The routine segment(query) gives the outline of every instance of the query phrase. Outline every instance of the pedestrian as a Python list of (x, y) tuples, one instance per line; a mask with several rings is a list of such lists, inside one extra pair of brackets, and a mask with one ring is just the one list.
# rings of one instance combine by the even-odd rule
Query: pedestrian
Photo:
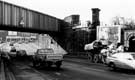
[(117, 47), (117, 44), (115, 43), (113, 43), (108, 46), (109, 48), (109, 56), (111, 56), (111, 55), (116, 53), (117, 51), (116, 52)]
[(103, 46), (101, 41), (98, 41), (94, 43), (93, 46), (93, 57), (92, 55), (93, 59), (93, 62), (96, 63), (100, 61), (100, 59), (99, 58), (102, 47)]
[(109, 54), (109, 48), (107, 46), (105, 47), (101, 50), (101, 62), (105, 64), (106, 63), (106, 59)]
[(124, 47), (124, 51), (127, 52), (129, 51), (128, 47)]
[(118, 43), (117, 52), (124, 52), (124, 46), (120, 43)]

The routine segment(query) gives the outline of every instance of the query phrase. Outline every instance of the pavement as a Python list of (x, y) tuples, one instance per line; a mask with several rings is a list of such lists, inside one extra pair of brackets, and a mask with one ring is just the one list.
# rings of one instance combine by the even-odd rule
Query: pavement
[(93, 63), (90, 61), (88, 61), (90, 60), (86, 58), (88, 57), (80, 57), (67, 55), (65, 56), (64, 57), (64, 61), (73, 63), (86, 65), (92, 67), (96, 67), (98, 69), (103, 69), (108, 70), (108, 69), (107, 65), (100, 63)]
[(4, 65), (3, 61), (0, 61), (0, 80), (5, 80), (5, 70), (4, 72), (5, 68), (4, 70)]
[(75, 56), (71, 55), (65, 55), (64, 58), (65, 62), (66, 61), (74, 62), (81, 63), (79, 62), (87, 64), (91, 64), (104, 65), (100, 63), (96, 64), (98, 63), (93, 63), (90, 61), (89, 60), (86, 56), (84, 57)]

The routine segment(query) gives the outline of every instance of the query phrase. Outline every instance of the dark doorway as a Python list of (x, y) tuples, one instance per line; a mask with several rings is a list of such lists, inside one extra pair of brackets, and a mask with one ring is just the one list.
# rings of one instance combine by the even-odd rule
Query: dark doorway
[(131, 52), (135, 52), (135, 36), (132, 36), (129, 40), (129, 51)]

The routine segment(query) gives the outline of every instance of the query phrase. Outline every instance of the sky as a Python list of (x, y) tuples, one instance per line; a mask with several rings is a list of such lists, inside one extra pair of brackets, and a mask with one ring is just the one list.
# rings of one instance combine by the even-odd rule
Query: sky
[(93, 8), (97, 8), (101, 9), (100, 14), (100, 21), (105, 24), (110, 24), (111, 21), (113, 17), (118, 16), (119, 16), (127, 18), (131, 18), (135, 19), (135, 0), (1, 0), (4, 1), (11, 3), (28, 8), (53, 16), (62, 19), (64, 19), (64, 17), (74, 14), (79, 14), (80, 16), (80, 20), (82, 21), (86, 21), (88, 20), (92, 21), (92, 13), (91, 9)]

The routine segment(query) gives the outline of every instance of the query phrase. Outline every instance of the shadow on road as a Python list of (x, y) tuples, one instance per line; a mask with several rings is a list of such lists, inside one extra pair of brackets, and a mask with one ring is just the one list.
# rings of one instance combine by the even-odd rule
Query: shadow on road
[(31, 65), (29, 66), (38, 70), (42, 70), (52, 72), (58, 71), (57, 72), (65, 71), (66, 70), (62, 68), (64, 67), (62, 67), (58, 69), (58, 68), (54, 66), (50, 67), (42, 66), (38, 67), (34, 67)]
[(135, 70), (122, 69), (119, 69), (115, 70), (111, 70), (109, 71), (116, 72), (122, 74), (135, 75)]

